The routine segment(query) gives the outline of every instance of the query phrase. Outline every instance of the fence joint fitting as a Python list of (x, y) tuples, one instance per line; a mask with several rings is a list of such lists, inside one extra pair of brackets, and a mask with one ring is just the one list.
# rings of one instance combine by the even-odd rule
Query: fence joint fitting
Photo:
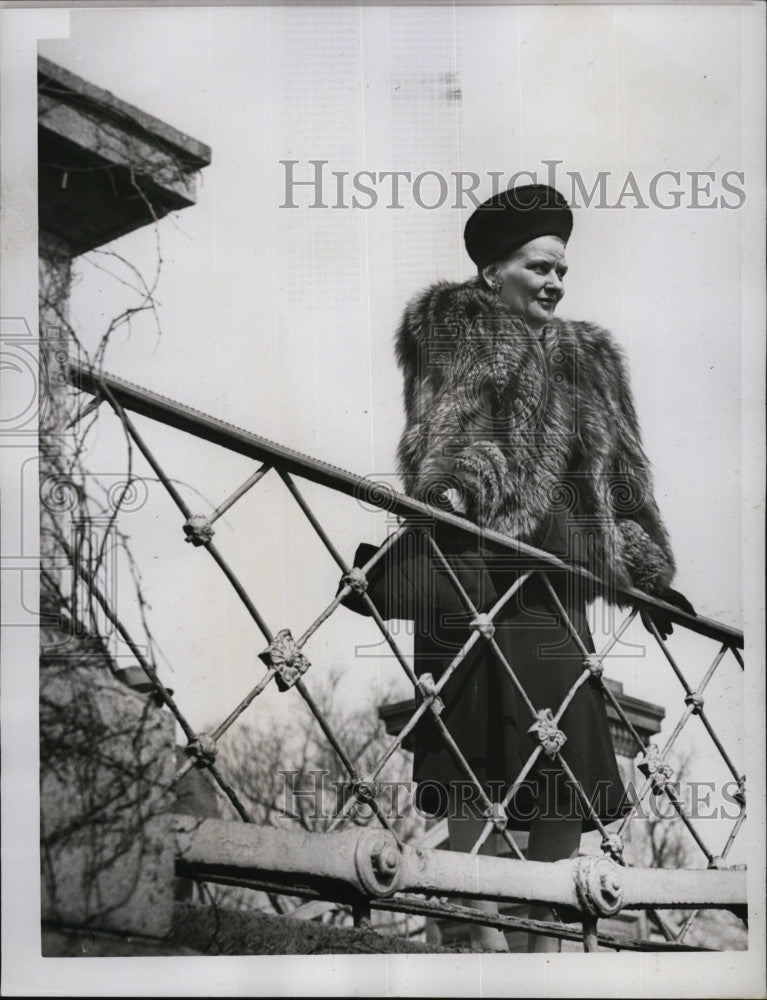
[(694, 692), (687, 695), (684, 700), (685, 705), (692, 706), (692, 714), (700, 714), (704, 705), (704, 700), (702, 696)]
[(733, 795), (733, 797), (743, 809), (746, 805), (746, 776), (742, 775), (738, 783), (738, 787), (736, 791)]
[(379, 897), (391, 896), (397, 891), (402, 879), (402, 854), (394, 837), (387, 832), (369, 831), (360, 835), (355, 852), (355, 862), (358, 876), (363, 887), (370, 894)]
[(274, 638), (265, 650), (257, 655), (269, 667), (276, 671), (275, 682), (280, 691), (286, 691), (293, 686), (310, 667), (310, 662), (303, 654), (293, 638), (289, 629), (282, 629)]
[(619, 834), (615, 833), (608, 833), (603, 837), (600, 845), (603, 852), (608, 855), (618, 863), (622, 859), (625, 845)]
[(484, 814), (487, 819), (491, 821), (498, 832), (505, 830), (508, 824), (508, 818), (504, 804), (500, 802), (492, 802), (489, 807), (485, 810)]
[(535, 734), (545, 753), (553, 759), (565, 743), (567, 738), (562, 730), (557, 727), (550, 708), (546, 708), (536, 712), (536, 721), (527, 731)]
[(353, 592), (359, 595), (363, 595), (366, 591), (368, 586), (367, 578), (361, 568), (355, 566), (350, 569), (349, 573), (342, 575), (342, 582), (350, 587)]
[(196, 547), (207, 545), (211, 540), (215, 532), (209, 520), (204, 515), (191, 515), (183, 525), (183, 529), (186, 536), (185, 541)]
[(439, 695), (433, 675), (427, 672), (421, 675), (418, 682), (418, 690), (426, 703), (430, 704), (432, 712), (438, 716), (444, 711), (444, 703)]
[(475, 629), (484, 637), (489, 640), (495, 635), (495, 626), (490, 616), (485, 613), (481, 613), (471, 620), (470, 626)]
[(377, 794), (377, 783), (371, 778), (367, 776), (363, 776), (352, 782), (351, 787), (352, 793), (358, 802), (368, 804), (375, 802)]
[(604, 665), (601, 659), (596, 654), (591, 654), (584, 658), (584, 665), (586, 669), (588, 669), (593, 678), (600, 679), (604, 672)]
[(654, 744), (648, 744), (637, 765), (639, 771), (650, 779), (653, 791), (658, 795), (670, 784), (674, 774), (673, 768), (664, 760), (658, 747)]
[(192, 740), (188, 744), (184, 749), (186, 754), (194, 758), (196, 766), (200, 767), (204, 767), (214, 763), (218, 753), (218, 748), (216, 742), (210, 734), (200, 733)]
[(581, 907), (589, 914), (595, 917), (609, 917), (619, 912), (623, 904), (623, 889), (620, 876), (620, 870), (614, 862), (604, 857), (579, 857), (575, 872), (575, 889)]

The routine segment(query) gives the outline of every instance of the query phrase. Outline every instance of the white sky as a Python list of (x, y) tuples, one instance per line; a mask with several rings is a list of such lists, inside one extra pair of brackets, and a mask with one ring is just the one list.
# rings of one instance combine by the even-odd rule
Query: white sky
[[(40, 43), (40, 53), (213, 147), (213, 164), (203, 172), (197, 205), (159, 224), (163, 263), (158, 292), (162, 337), (146, 315), (113, 339), (106, 369), (352, 472), (389, 479), (403, 419), (392, 336), (406, 299), (432, 280), (468, 278), (472, 267), (460, 240), (468, 210), (423, 210), (406, 197), (404, 210), (388, 209), (384, 196), (371, 210), (285, 209), (281, 160), (327, 159), (329, 170), (470, 170), (484, 177), (479, 196), (491, 194), (489, 171), (543, 170), (541, 160), (556, 159), (566, 193), (565, 171), (580, 171), (590, 187), (599, 170), (612, 172), (615, 197), (629, 169), (643, 188), (658, 171), (745, 171), (746, 203), (742, 209), (584, 210), (577, 211), (562, 315), (599, 322), (611, 329), (628, 354), (639, 415), (679, 568), (676, 585), (704, 615), (742, 626), (741, 371), (742, 227), (750, 193), (763, 182), (757, 165), (743, 160), (740, 94), (742, 9), (735, 7), (648, 7), (264, 8), (78, 10), (71, 13), (71, 40)], [(155, 633), (173, 668), (162, 673), (197, 727), (216, 723), (261, 675), (264, 642), (206, 554), (183, 543), (180, 520), (159, 485), (150, 483), (147, 505), (121, 518), (142, 569)], [(218, 524), (216, 538), (274, 631), (287, 626), (298, 636), (334, 595), (339, 572), (272, 474)], [(400, 677), (400, 667), (380, 653), (375, 627), (342, 609), (308, 645), (310, 689), (332, 663), (345, 665), (344, 698)], [(194, 485), (215, 506), (253, 471), (249, 463), (145, 421), (138, 422), (169, 474)], [(71, 320), (91, 348), (131, 295), (88, 261), (123, 270), (101, 256), (78, 261)], [(668, 706), (671, 725), (682, 710), (681, 689), (664, 663), (638, 648), (611, 659), (608, 671), (633, 694)], [(383, 539), (386, 518), (309, 485), (305, 491), (343, 554), (350, 559), (358, 541)], [(706, 705), (737, 761), (742, 760), (742, 689), (735, 661), (727, 658)], [(114, 421), (104, 412), (88, 462), (92, 471), (118, 475), (125, 463)], [(693, 682), (717, 651), (710, 641), (676, 634), (671, 647)], [(113, 248), (150, 275), (156, 264), (155, 234), (147, 229), (118, 240)], [(725, 777), (694, 720), (702, 779)], [(298, 695), (268, 695), (249, 711), (294, 712)], [(117, 607), (128, 624), (137, 620), (126, 586)], [(191, 506), (203, 514), (211, 508), (186, 491)], [(641, 645), (646, 637), (638, 625), (628, 639)]]

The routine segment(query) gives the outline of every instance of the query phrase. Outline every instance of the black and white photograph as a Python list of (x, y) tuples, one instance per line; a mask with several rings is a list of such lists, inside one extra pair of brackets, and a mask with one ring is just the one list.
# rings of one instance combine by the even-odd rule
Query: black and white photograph
[(209, 6), (2, 4), (0, 375), (2, 379), (2, 989), (5, 996), (765, 996), (764, 364), (765, 350), (765, 6), (754, 3), (256, 3)]

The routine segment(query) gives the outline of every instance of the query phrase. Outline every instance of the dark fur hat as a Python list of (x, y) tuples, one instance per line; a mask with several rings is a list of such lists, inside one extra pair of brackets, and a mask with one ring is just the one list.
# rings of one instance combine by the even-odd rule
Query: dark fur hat
[(520, 186), (495, 195), (478, 207), (470, 217), (465, 227), (464, 238), (468, 254), (479, 268), (502, 259), (514, 250), (532, 240), (545, 235), (555, 235), (567, 243), (573, 228), (572, 211), (562, 195), (550, 186), (536, 184)]

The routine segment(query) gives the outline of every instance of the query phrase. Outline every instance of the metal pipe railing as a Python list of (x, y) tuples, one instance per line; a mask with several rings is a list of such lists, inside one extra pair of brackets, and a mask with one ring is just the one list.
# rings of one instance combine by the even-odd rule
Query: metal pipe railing
[(747, 872), (741, 869), (645, 869), (620, 867), (605, 857), (584, 856), (554, 863), (508, 859), (430, 849), (417, 849), (399, 844), (392, 834), (382, 831), (349, 829), (331, 834), (306, 831), (294, 827), (284, 830), (210, 819), (195, 821), (187, 817), (177, 817), (178, 861), (200, 876), (221, 874), (246, 878), (266, 877), (293, 878), (305, 885), (340, 887), (376, 898), (388, 898), (401, 891), (490, 900), (567, 906), (581, 914), (606, 917), (626, 909), (698, 907), (736, 909), (746, 904)]

